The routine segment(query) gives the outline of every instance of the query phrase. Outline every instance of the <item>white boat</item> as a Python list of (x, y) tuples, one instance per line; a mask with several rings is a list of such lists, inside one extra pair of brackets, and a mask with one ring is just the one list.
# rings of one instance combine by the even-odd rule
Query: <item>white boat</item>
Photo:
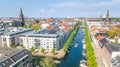
[(86, 49), (86, 45), (84, 43), (83, 48), (84, 49)]
[(83, 45), (85, 42), (84, 38), (82, 41)]
[(86, 54), (86, 50), (83, 50), (82, 53), (83, 56), (86, 56), (87, 52)]
[(87, 67), (87, 63), (86, 60), (81, 60), (80, 63), (80, 67)]
[(77, 42), (74, 46), (76, 49), (78, 47), (78, 43)]
[(69, 53), (71, 51), (66, 51)]
[(61, 63), (61, 61), (57, 60), (53, 61), (57, 64)]

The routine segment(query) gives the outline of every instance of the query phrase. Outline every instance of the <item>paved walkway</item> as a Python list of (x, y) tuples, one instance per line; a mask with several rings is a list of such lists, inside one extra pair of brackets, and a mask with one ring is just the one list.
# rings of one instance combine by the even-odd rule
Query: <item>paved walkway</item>
[(91, 42), (93, 47), (96, 59), (97, 65), (98, 63), (98, 67), (104, 67), (103, 61), (102, 60), (99, 56), (97, 48), (93, 45), (96, 45), (92, 42)]
[(65, 56), (65, 52), (61, 49), (62, 50), (57, 51), (55, 55), (51, 54), (51, 52), (47, 51), (44, 52), (46, 53), (42, 53), (39, 51), (35, 51), (31, 54), (34, 56), (45, 57), (47, 56), (60, 59), (64, 57)]

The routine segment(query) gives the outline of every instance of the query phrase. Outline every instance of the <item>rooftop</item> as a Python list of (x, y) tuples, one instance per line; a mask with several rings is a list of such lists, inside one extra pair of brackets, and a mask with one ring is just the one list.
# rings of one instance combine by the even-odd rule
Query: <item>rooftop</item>
[(111, 60), (112, 66), (115, 67), (120, 67), (120, 56), (119, 55), (117, 56)]
[[(40, 31), (32, 31), (25, 33), (21, 34), (21, 36), (32, 37), (57, 37), (58, 35), (57, 34), (53, 34), (43, 33)], [(40, 33), (35, 33), (38, 32)]]
[(31, 55), (30, 51), (23, 49), (9, 48), (4, 48), (0, 47), (0, 67), (9, 67), (14, 63), (18, 61), (24, 57), (31, 56)]
[(6, 29), (6, 33), (3, 35), (9, 35), (7, 36), (12, 35), (13, 35), (25, 32), (26, 31), (34, 30), (31, 28), (8, 28), (10, 29)]
[(0, 61), (2, 61), (9, 58), (11, 56), (16, 55), (14, 54), (18, 53), (22, 51), (21, 49), (9, 48), (4, 48), (0, 47)]

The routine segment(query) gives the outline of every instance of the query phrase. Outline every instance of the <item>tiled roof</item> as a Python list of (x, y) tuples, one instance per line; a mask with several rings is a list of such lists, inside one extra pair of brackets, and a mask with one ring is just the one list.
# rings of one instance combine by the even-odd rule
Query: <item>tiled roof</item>
[(53, 28), (54, 27), (50, 26), (45, 27), (49, 30), (53, 30)]
[(70, 31), (71, 29), (71, 27), (69, 26), (67, 26), (63, 29), (66, 31)]
[(99, 36), (101, 35), (97, 36), (96, 40), (97, 38), (97, 40), (101, 40), (105, 38), (104, 36)]

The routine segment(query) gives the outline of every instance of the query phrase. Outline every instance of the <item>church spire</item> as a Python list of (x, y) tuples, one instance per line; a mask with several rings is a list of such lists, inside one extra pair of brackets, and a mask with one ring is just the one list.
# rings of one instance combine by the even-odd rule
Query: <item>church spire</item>
[(22, 22), (24, 22), (24, 17), (21, 6), (20, 9), (19, 20)]
[(109, 22), (110, 18), (109, 20), (109, 10), (107, 10), (106, 18), (106, 22)]

